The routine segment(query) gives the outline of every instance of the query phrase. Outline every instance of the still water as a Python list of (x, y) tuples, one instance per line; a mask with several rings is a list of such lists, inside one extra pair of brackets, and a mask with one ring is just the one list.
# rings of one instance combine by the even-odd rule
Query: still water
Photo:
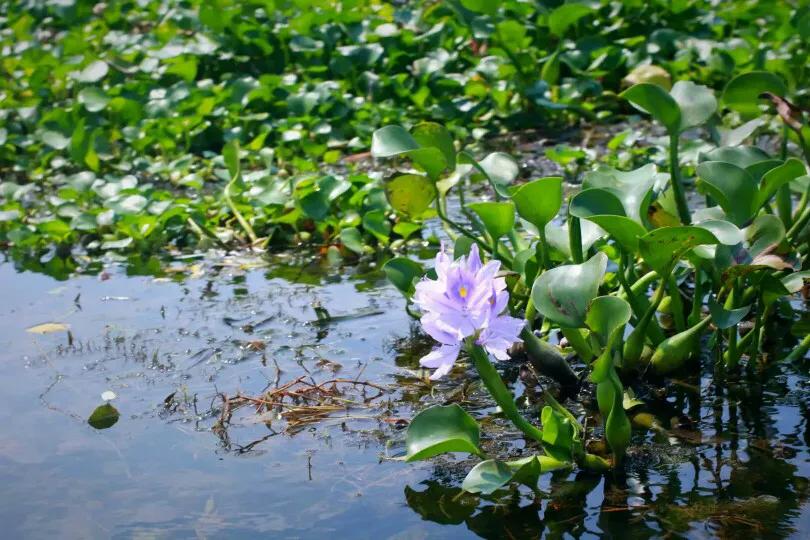
[[(418, 358), (430, 348), (405, 313), (402, 299), (371, 260), (354, 267), (328, 267), (304, 255), (245, 258), (211, 255), (168, 262), (107, 263), (67, 275), (59, 269), (0, 263), (0, 389), (5, 405), (0, 412), (0, 482), (4, 486), (0, 515), (4, 538), (323, 538), (348, 539), (495, 538), (810, 537), (810, 382), (797, 366), (773, 366), (764, 381), (714, 382), (707, 376), (675, 381), (669, 400), (653, 388), (638, 390), (666, 431), (635, 430), (626, 473), (603, 477), (569, 471), (544, 476), (536, 493), (522, 487), (503, 490), (485, 498), (461, 493), (459, 485), (472, 463), (459, 455), (417, 464), (403, 463), (405, 426), (415, 413), (432, 403), (457, 402), (477, 417), (493, 411), (470, 370), (430, 387), (418, 367)], [(482, 434), (489, 452), (516, 457), (533, 449), (498, 420), (484, 423)], [(86, 420), (109, 389), (121, 417), (110, 429), (96, 430)], [(503, 373), (518, 394), (537, 405), (538, 382), (527, 382), (519, 365), (507, 365)], [(281, 407), (257, 410), (261, 395), (286, 388), (293, 391)], [(38, 335), (26, 330), (41, 323), (61, 323), (70, 328)]]

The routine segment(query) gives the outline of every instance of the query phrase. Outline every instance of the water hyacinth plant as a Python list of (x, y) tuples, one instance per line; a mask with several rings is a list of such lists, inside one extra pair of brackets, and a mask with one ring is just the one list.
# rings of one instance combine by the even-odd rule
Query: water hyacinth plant
[[(397, 170), (386, 180), (389, 204), (408, 219), (419, 221), (436, 215), (454, 244), (454, 261), (444, 249), (436, 257), (432, 279), (417, 261), (397, 256), (384, 266), (389, 278), (405, 295), (409, 310), (440, 345), (421, 360), (421, 366), (433, 369), (432, 380), (448, 375), (460, 354), (466, 354), (503, 414), (545, 453), (530, 459), (532, 475), (522, 468), (529, 462), (484, 461), (472, 470), (463, 488), (483, 493), (512, 482), (535, 481), (540, 471), (576, 465), (599, 470), (621, 466), (630, 447), (633, 421), (649, 427), (642, 402), (630, 389), (677, 373), (699, 373), (699, 360), (711, 361), (716, 377), (756, 376), (779, 357), (769, 342), (769, 329), (794, 325), (791, 297), (804, 288), (810, 272), (807, 247), (810, 236), (810, 188), (803, 116), (787, 106), (785, 83), (772, 74), (751, 72), (730, 81), (719, 100), (709, 88), (681, 80), (669, 90), (651, 82), (633, 86), (622, 95), (666, 127), (669, 145), (662, 159), (625, 171), (602, 165), (586, 173), (565, 199), (562, 177), (541, 178), (516, 185), (519, 167), (508, 155), (496, 152), (478, 161), (470, 150), (457, 150), (447, 129), (436, 123), (421, 123), (409, 130), (390, 125), (374, 133), (371, 154), (386, 159)], [(540, 374), (558, 382), (562, 404), (592, 389), (603, 428), (591, 432), (546, 391), (539, 419), (522, 414), (489, 358), (507, 362), (519, 350)], [(476, 423), (456, 405), (431, 407), (414, 417), (407, 436), (408, 460), (424, 459), (442, 452), (462, 451), (482, 456)], [(786, 140), (778, 157), (745, 142), (754, 132), (743, 125), (734, 137), (727, 133), (686, 157), (679, 153), (679, 138), (684, 131), (749, 120), (754, 111), (761, 117), (754, 127), (784, 121)], [(796, 351), (781, 357), (785, 362), (804, 362), (809, 341), (795, 325)], [(464, 191), (477, 180), (489, 185), (491, 200), (468, 202)], [(602, 437), (605, 443), (594, 455), (584, 451), (587, 441)], [(447, 213), (448, 198), (455, 194), (460, 206), (459, 218)], [(698, 205), (685, 194), (692, 184), (706, 199)], [(557, 332), (564, 338), (555, 346), (547, 338)], [(768, 104), (775, 104), (777, 115), (769, 116)]]

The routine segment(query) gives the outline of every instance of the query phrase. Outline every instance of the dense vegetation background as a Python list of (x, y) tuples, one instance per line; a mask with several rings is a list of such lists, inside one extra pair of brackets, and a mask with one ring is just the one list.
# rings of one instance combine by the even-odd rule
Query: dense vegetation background
[[(630, 82), (692, 80), (720, 90), (736, 73), (765, 69), (782, 77), (799, 105), (804, 102), (810, 18), (808, 8), (781, 1), (708, 1), (696, 0), (548, 2), (466, 0), (393, 2), (361, 1), (63, 1), (23, 0), (0, 5), (0, 96), (0, 244), (31, 254), (53, 246), (62, 252), (140, 251), (244, 244), (283, 245), (310, 239), (329, 244), (346, 228), (342, 243), (360, 252), (363, 243), (388, 242), (414, 234), (420, 223), (390, 216), (379, 177), (363, 173), (344, 158), (368, 151), (372, 131), (387, 124), (411, 125), (426, 119), (444, 124), (462, 144), (530, 128), (535, 138), (584, 123), (615, 123), (632, 110), (616, 94)], [(241, 173), (234, 179), (221, 154), (229, 143), (241, 147)], [(709, 126), (736, 121), (717, 115)]]

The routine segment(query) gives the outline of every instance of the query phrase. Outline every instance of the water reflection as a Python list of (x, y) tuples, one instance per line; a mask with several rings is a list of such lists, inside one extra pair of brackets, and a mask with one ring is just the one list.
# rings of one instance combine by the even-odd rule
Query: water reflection
[[(780, 366), (775, 376), (764, 383), (753, 381), (724, 383), (721, 376), (700, 388), (701, 380), (679, 381), (666, 398), (654, 399), (655, 389), (648, 389), (650, 409), (660, 423), (674, 428), (635, 432), (626, 470), (603, 477), (584, 472), (545, 474), (535, 492), (523, 487), (510, 486), (485, 497), (463, 493), (459, 487), (463, 472), (447, 478), (447, 466), (439, 465), (431, 479), (405, 489), (404, 496), (410, 508), (424, 520), (440, 524), (463, 526), (482, 538), (588, 537), (606, 535), (628, 538), (650, 538), (670, 535), (700, 537), (736, 538), (748, 536), (781, 538), (808, 531), (800, 516), (807, 514), (810, 497), (810, 454), (808, 450), (808, 385), (787, 366)], [(459, 467), (466, 472), (472, 462)]]

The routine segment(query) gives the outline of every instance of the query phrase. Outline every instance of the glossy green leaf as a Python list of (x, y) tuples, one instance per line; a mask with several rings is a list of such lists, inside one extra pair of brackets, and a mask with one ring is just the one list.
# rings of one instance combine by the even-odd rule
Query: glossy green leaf
[(443, 126), (437, 123), (429, 122), (423, 122), (415, 126), (411, 131), (411, 135), (420, 147), (424, 148), (433, 147), (439, 149), (442, 153), (448, 168), (452, 170), (456, 168), (456, 152), (453, 139), (448, 130)]
[(543, 228), (557, 216), (562, 204), (562, 177), (546, 177), (525, 184), (516, 190), (512, 196), (513, 201), (520, 216), (539, 229)]
[(770, 92), (778, 96), (785, 96), (787, 90), (783, 81), (780, 77), (772, 73), (764, 71), (751, 71), (737, 76), (727, 83), (723, 92), (722, 101), (725, 106), (739, 112), (745, 117), (754, 117), (760, 114), (759, 105), (764, 104), (759, 96), (764, 92)]
[(757, 192), (756, 182), (747, 171), (730, 163), (714, 161), (709, 161), (698, 164), (697, 173), (700, 180), (698, 187), (710, 195), (721, 207), (730, 221), (736, 225), (741, 226), (748, 222), (753, 215)]
[(510, 482), (514, 472), (504, 463), (500, 461), (490, 459), (479, 463), (472, 469), (469, 472), (462, 483), (462, 489), (470, 493), (480, 493), (486, 495), (490, 494), (504, 486)]
[(600, 164), (595, 170), (585, 173), (583, 180), (583, 188), (600, 188), (608, 190), (619, 198), (624, 208), (624, 215), (642, 224), (642, 216), (646, 216), (652, 189), (658, 176), (657, 167), (653, 164), (648, 164), (631, 171), (620, 171)]
[(762, 177), (754, 206), (755, 211), (765, 205), (778, 190), (782, 186), (798, 178), (807, 174), (806, 168), (802, 162), (795, 158), (789, 158), (785, 163), (772, 169), (765, 173)]
[(660, 123), (671, 133), (677, 133), (680, 129), (682, 120), (679, 105), (669, 93), (658, 85), (647, 83), (643, 83), (632, 86), (620, 95), (628, 100), (638, 109), (649, 114)]
[(468, 208), (478, 216), (489, 234), (494, 239), (498, 239), (506, 235), (513, 229), (515, 222), (515, 205), (511, 202), (479, 202), (469, 204)]
[(384, 264), (383, 269), (389, 281), (401, 292), (407, 297), (412, 296), (414, 291), (414, 282), (424, 276), (425, 272), (422, 266), (417, 262), (405, 257), (395, 257)]
[(630, 305), (627, 301), (616, 296), (600, 296), (593, 299), (589, 304), (586, 319), (586, 324), (591, 331), (598, 337), (603, 347), (607, 345), (615, 334), (624, 329), (625, 325), (629, 322), (632, 312)]
[(671, 96), (679, 106), (681, 116), (679, 130), (683, 131), (690, 128), (699, 126), (706, 122), (717, 109), (717, 102), (712, 91), (708, 87), (696, 84), (690, 81), (677, 81), (669, 92)]
[(531, 293), (537, 311), (550, 320), (564, 327), (584, 328), (589, 303), (597, 296), (599, 286), (604, 276), (608, 259), (606, 255), (600, 252), (587, 261), (579, 265), (564, 265), (548, 270), (539, 276), (534, 282)]
[(617, 196), (605, 189), (597, 188), (589, 188), (581, 191), (572, 198), (569, 204), (569, 213), (574, 216), (584, 219), (594, 215), (612, 215), (625, 216), (624, 206)]
[(110, 403), (105, 403), (96, 408), (88, 419), (88, 424), (99, 430), (107, 429), (116, 424), (120, 417), (119, 411)]
[(403, 154), (413, 150), (418, 150), (420, 146), (407, 130), (400, 126), (394, 125), (389, 125), (375, 131), (372, 136), (371, 151), (372, 156), (379, 158), (391, 157)]
[(365, 244), (364, 244), (361, 232), (355, 227), (349, 227), (340, 230), (340, 240), (346, 248), (356, 253), (361, 254), (365, 252)]
[(416, 415), (410, 424), (406, 435), (407, 461), (424, 460), (443, 453), (454, 452), (463, 452), (480, 455), (479, 442), (479, 430), (477, 422), (457, 404), (453, 404), (445, 406), (439, 405), (428, 408)]

